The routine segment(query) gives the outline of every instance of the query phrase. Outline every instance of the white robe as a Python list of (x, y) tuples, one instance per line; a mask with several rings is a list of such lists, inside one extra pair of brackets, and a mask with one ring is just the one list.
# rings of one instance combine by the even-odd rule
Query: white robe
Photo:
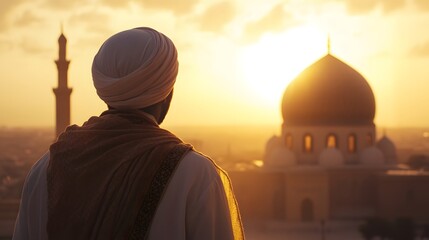
[[(179, 240), (192, 239), (200, 239), (209, 240), (220, 239), (225, 240), (234, 239), (229, 210), (224, 188), (221, 180), (212, 162), (198, 153), (191, 151), (182, 159), (172, 177), (159, 204), (150, 229), (148, 239), (175, 239)], [(47, 168), (49, 160), (49, 151), (33, 166), (26, 179), (23, 190), (19, 213), (16, 222), (13, 240), (27, 239), (47, 239), (46, 225), (47, 221)]]

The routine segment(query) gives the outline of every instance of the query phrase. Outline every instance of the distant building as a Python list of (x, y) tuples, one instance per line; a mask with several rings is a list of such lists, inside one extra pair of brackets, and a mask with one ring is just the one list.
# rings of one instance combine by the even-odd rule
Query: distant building
[(331, 220), (361, 219), (371, 216), (376, 216), (388, 218), (409, 217), (419, 220), (429, 220), (429, 187), (429, 174), (406, 170), (402, 170), (397, 167), (397, 158), (395, 144), (386, 136), (377, 141), (376, 127), (373, 121), (375, 114), (375, 102), (373, 92), (363, 76), (341, 60), (329, 53), (303, 71), (288, 87), (283, 95), (282, 106), (283, 122), (281, 136), (274, 136), (267, 141), (263, 167), (244, 171), (229, 171), (235, 190), (242, 214), (245, 219), (274, 219), (297, 222)]
[(66, 48), (67, 40), (62, 31), (58, 40), (59, 48), (59, 55), (58, 60), (55, 61), (57, 67), (58, 73), (58, 87), (53, 89), (56, 99), (56, 138), (64, 131), (66, 127), (70, 125), (70, 96), (73, 89), (68, 87), (68, 69), (70, 61), (66, 59)]

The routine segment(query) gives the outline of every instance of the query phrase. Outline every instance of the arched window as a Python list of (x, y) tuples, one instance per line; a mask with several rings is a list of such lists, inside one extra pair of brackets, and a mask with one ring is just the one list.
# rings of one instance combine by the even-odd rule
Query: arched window
[(373, 137), (371, 133), (368, 133), (366, 137), (366, 140), (367, 146), (372, 146), (373, 144)]
[(357, 148), (356, 144), (357, 146), (356, 135), (354, 134), (350, 134), (348, 137), (348, 152), (351, 153), (355, 153), (357, 149), (355, 148)]
[(313, 139), (311, 135), (309, 134), (305, 134), (304, 137), (303, 151), (307, 153), (311, 153), (313, 150)]
[(286, 136), (285, 143), (286, 141), (286, 148), (290, 150), (292, 150), (293, 146), (293, 138), (291, 134), (289, 132)]
[(328, 135), (326, 139), (326, 147), (329, 148), (336, 148), (338, 147), (338, 143), (336, 135), (331, 133), (331, 134)]
[(309, 222), (314, 220), (314, 206), (312, 200), (311, 200), (307, 198), (303, 200), (301, 204), (301, 218), (303, 222)]

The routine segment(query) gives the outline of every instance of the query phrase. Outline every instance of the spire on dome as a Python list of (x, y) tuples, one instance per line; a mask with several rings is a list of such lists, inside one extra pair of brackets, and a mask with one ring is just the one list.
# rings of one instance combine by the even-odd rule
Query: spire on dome
[(330, 54), (331, 50), (331, 45), (330, 36), (328, 33), (327, 42), (327, 53)]

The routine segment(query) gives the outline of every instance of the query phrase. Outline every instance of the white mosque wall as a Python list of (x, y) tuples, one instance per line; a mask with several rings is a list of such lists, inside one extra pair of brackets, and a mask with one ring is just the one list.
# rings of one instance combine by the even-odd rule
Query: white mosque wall
[[(342, 152), (346, 164), (350, 164), (359, 163), (359, 153), (364, 149), (375, 145), (376, 135), (375, 126), (295, 126), (293, 127), (283, 126), (282, 131), (281, 140), (282, 144), (294, 152), (298, 163), (301, 164), (317, 164), (318, 162), (319, 156), (322, 151), (327, 148), (327, 139), (330, 134), (336, 137), (336, 147)], [(311, 136), (313, 141), (312, 144), (312, 150), (308, 152), (305, 151), (304, 138), (307, 134)], [(356, 140), (355, 151), (350, 151), (348, 139), (350, 135), (354, 135)], [(289, 134), (292, 138), (292, 144), (287, 144)]]

